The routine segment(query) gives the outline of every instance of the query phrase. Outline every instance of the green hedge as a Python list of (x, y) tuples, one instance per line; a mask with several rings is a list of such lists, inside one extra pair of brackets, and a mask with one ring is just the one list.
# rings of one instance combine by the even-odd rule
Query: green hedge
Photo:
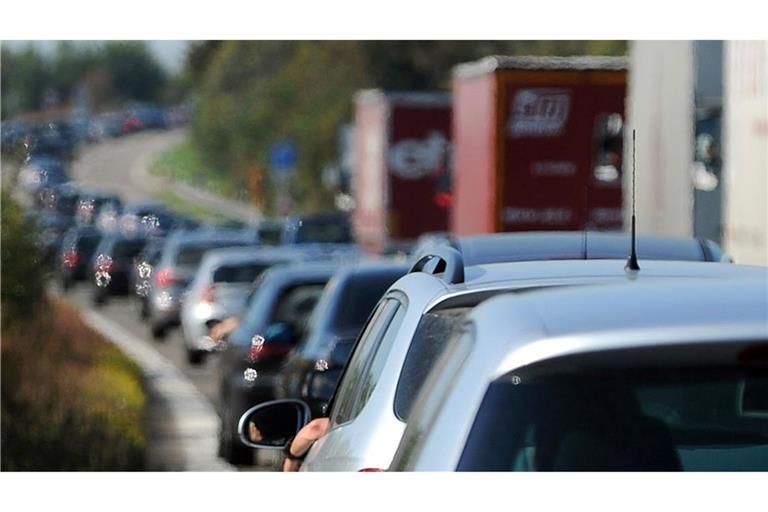
[(62, 302), (47, 300), (44, 295), (44, 275), (40, 268), (33, 227), (23, 219), (18, 205), (4, 192), (2, 200), (2, 321), (0, 423), (0, 469), (15, 471), (38, 470), (140, 470), (144, 468), (146, 399), (140, 369), (114, 346), (84, 324), (74, 308)]

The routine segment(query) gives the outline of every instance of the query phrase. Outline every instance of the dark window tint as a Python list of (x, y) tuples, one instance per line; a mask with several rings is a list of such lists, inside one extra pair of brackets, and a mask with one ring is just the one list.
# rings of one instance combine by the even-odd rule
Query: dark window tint
[(359, 388), (372, 359), (376, 353), (386, 330), (400, 305), (399, 301), (392, 299), (386, 299), (381, 301), (372, 314), (368, 323), (354, 348), (342, 379), (338, 387), (338, 392), (334, 399), (333, 409), (331, 413), (331, 421), (335, 424), (341, 424), (352, 420), (359, 411), (355, 404)]
[(263, 227), (258, 228), (259, 239), (262, 244), (267, 245), (278, 245), (281, 243), (283, 230), (282, 226), (267, 226)]
[(185, 245), (181, 247), (177, 255), (175, 263), (180, 266), (195, 266), (199, 265), (206, 251), (217, 248), (240, 246), (246, 245), (246, 242), (226, 241), (219, 241), (201, 244), (189, 245)]
[(308, 318), (312, 312), (325, 286), (325, 283), (314, 283), (312, 284), (304, 284), (285, 289), (282, 293), (277, 301), (270, 317), (269, 324), (281, 322), (288, 323), (296, 334), (296, 340), (300, 339), (304, 332)]
[(383, 370), (405, 314), (405, 310), (398, 301), (393, 301), (397, 307), (367, 366), (365, 371), (362, 375), (358, 393), (354, 405), (351, 409), (351, 418), (356, 417), (366, 405), (378, 382)]
[(131, 258), (138, 255), (142, 250), (145, 244), (145, 240), (141, 239), (137, 239), (133, 240), (120, 240), (116, 242), (113, 251), (112, 257), (117, 258)]
[(298, 228), (296, 239), (296, 243), (352, 243), (352, 238), (349, 224), (346, 222), (327, 222), (303, 221)]
[(84, 236), (78, 239), (77, 246), (77, 250), (85, 255), (89, 256), (93, 254), (100, 241), (100, 236), (96, 235), (91, 236)]
[(240, 265), (227, 265), (217, 268), (213, 275), (213, 282), (220, 283), (220, 282), (231, 283), (251, 283), (265, 270), (270, 266), (270, 265), (249, 263)]
[(768, 470), (768, 410), (751, 399), (751, 390), (767, 389), (768, 369), (699, 367), (607, 368), (577, 371), (575, 365), (563, 372), (532, 368), (508, 375), (491, 384), (480, 407), (457, 469), (482, 471), (539, 470), (571, 471), (576, 470), (615, 471), (619, 470), (688, 471)]
[(336, 317), (333, 323), (335, 328), (344, 329), (353, 329), (362, 327), (376, 304), (387, 290), (405, 271), (393, 273), (368, 274), (352, 276), (347, 283), (340, 298)]
[(457, 308), (428, 313), (422, 316), (414, 335), (403, 365), (397, 387), (394, 404), (395, 414), (402, 420), (406, 422), (412, 407), (413, 403), (427, 376), (444, 350), (452, 336), (461, 327), (463, 320), (470, 308)]

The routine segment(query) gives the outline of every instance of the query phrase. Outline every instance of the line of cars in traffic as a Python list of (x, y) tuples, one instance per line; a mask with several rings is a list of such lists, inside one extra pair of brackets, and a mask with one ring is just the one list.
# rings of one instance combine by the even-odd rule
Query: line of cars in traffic
[(189, 103), (167, 106), (145, 103), (136, 103), (125, 108), (90, 114), (76, 110), (66, 115), (62, 114), (46, 121), (21, 119), (2, 121), (2, 153), (12, 154), (21, 150), (30, 156), (47, 155), (68, 161), (75, 157), (80, 145), (96, 142), (105, 139), (119, 137), (145, 130), (169, 129), (187, 124), (191, 120), (193, 105)]
[[(386, 287), (396, 278), (389, 269), (362, 262), (361, 253), (352, 240), (347, 214), (322, 214), (264, 221), (256, 225), (206, 226), (167, 209), (161, 204), (146, 202), (124, 203), (117, 197), (86, 189), (69, 180), (63, 163), (54, 171), (60, 178), (35, 188), (20, 185), (31, 197), (33, 216), (48, 227), (39, 237), (47, 255), (46, 260), (64, 293), (79, 285), (88, 286), (94, 307), (101, 308), (116, 296), (126, 296), (151, 337), (162, 343), (170, 331), (179, 327), (186, 360), (191, 365), (201, 365), (214, 353), (220, 391), (218, 405), (221, 421), (219, 443), (221, 455), (234, 464), (252, 464), (254, 451), (242, 444), (237, 435), (237, 420), (251, 405), (278, 397), (277, 385), (285, 357), (311, 334), (310, 354), (330, 353), (337, 332), (349, 344)], [(316, 303), (323, 297), (326, 283), (342, 268), (348, 269), (328, 291), (330, 297), (323, 300), (323, 319), (309, 319)], [(226, 341), (213, 339), (210, 332), (220, 323), (234, 321), (237, 326)], [(42, 172), (35, 159), (29, 161), (20, 174)], [(304, 363), (295, 369), (300, 380), (315, 363)], [(301, 388), (302, 382), (289, 384), (292, 389)]]
[(457, 238), (442, 234), (426, 235), (407, 256), (372, 258), (363, 255), (352, 240), (348, 217), (341, 215), (310, 216), (237, 227), (204, 226), (150, 203), (123, 204), (118, 198), (96, 202), (96, 193), (55, 178), (50, 194), (35, 193), (42, 224), (41, 239), (59, 250), (51, 260), (65, 290), (79, 281), (89, 282), (95, 307), (103, 305), (114, 294), (128, 294), (151, 335), (159, 341), (179, 326), (188, 363), (196, 366), (214, 356), (218, 373), (219, 454), (233, 464), (252, 464), (255, 449), (283, 449), (290, 466), (312, 471), (449, 470), (768, 470), (768, 268), (734, 265), (717, 245), (707, 240), (640, 236), (637, 241), (640, 270), (624, 266), (630, 245), (629, 235), (616, 233), (516, 233)]

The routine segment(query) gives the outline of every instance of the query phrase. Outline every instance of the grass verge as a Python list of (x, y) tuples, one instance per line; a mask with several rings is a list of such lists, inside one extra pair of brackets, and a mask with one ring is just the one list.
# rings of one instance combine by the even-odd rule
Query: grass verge
[[(232, 183), (224, 176), (205, 165), (198, 151), (191, 142), (187, 140), (165, 151), (152, 165), (150, 172), (155, 175), (175, 181), (181, 181), (196, 187), (224, 197), (235, 197), (235, 191)], [(209, 209), (193, 201), (187, 199), (172, 190), (165, 190), (159, 193), (158, 197), (174, 210), (205, 222), (226, 223), (237, 219)]]
[(147, 401), (139, 368), (121, 352), (84, 324), (76, 310), (62, 301), (41, 301), (37, 307), (33, 318), (26, 322), (3, 323), (2, 332), (2, 457), (0, 466), (5, 471), (54, 470), (127, 471), (144, 469), (145, 451), (145, 412)]
[(224, 197), (236, 198), (237, 191), (228, 176), (206, 165), (198, 151), (191, 141), (187, 140), (163, 152), (152, 165), (150, 172), (155, 175), (177, 181), (181, 181)]
[(199, 204), (189, 200), (170, 190), (164, 190), (156, 196), (162, 201), (171, 209), (182, 214), (187, 215), (203, 222), (211, 222), (217, 224), (225, 223), (237, 220), (231, 217), (209, 209)]

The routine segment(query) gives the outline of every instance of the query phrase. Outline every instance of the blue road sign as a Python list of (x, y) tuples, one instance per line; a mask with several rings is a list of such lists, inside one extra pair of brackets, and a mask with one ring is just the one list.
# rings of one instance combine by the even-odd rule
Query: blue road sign
[(295, 170), (297, 159), (297, 152), (295, 146), (291, 140), (283, 140), (272, 145), (270, 149), (270, 167), (272, 172), (278, 174), (290, 174)]

